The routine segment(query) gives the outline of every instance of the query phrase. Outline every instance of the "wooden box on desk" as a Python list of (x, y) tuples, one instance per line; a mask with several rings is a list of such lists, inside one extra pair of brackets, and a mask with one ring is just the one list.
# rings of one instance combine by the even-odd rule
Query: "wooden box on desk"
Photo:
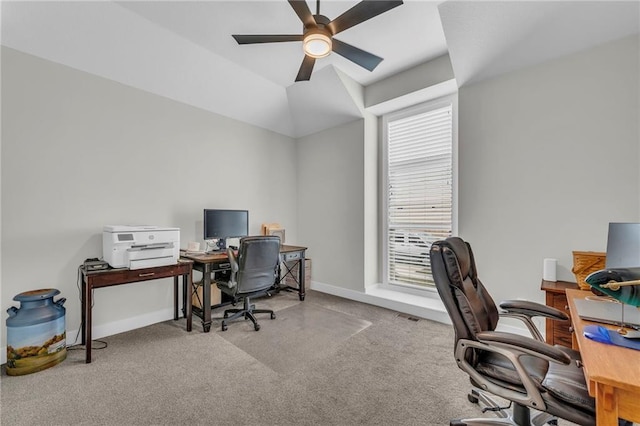
[[(293, 287), (297, 287), (297, 283), (299, 263), (297, 262), (287, 262), (287, 264), (291, 269), (291, 273), (284, 276), (287, 270), (287, 269), (283, 264), (281, 271), (284, 277), (284, 284)], [(305, 289), (309, 289), (311, 280), (311, 267), (312, 263), (310, 258), (305, 258)], [(293, 274), (293, 277), (290, 275)]]
[[(203, 287), (200, 282), (196, 290), (192, 295), (192, 306), (202, 309), (201, 301), (203, 300)], [(211, 284), (211, 305), (216, 305), (221, 303), (221, 292), (219, 288), (218, 288), (216, 284)]]

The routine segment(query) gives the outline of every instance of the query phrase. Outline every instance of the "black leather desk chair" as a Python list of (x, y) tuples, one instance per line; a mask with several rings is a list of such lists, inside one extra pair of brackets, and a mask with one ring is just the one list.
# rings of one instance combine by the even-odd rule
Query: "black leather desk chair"
[[(499, 316), (498, 308), (479, 279), (470, 245), (458, 237), (450, 237), (443, 241), (437, 241), (432, 245), (430, 253), (432, 271), (436, 286), (449, 314), (455, 330), (455, 356), (458, 366), (469, 375), (474, 388), (468, 399), (473, 402), (481, 401), (494, 405), (493, 411), (502, 418), (491, 418), (452, 420), (451, 425), (507, 424), (528, 425), (533, 423), (540, 425), (559, 417), (584, 426), (595, 425), (595, 402), (587, 393), (585, 380), (577, 352), (560, 346), (552, 346), (534, 338), (495, 331)], [(533, 302), (515, 300), (501, 303), (502, 309), (508, 309), (511, 315), (524, 317), (541, 316), (557, 319), (568, 318), (561, 311)], [(500, 409), (484, 391), (514, 403), (513, 413)], [(540, 414), (531, 419), (530, 409), (539, 410)]]
[[(227, 330), (227, 322), (240, 317), (251, 320), (256, 331), (261, 328), (253, 314), (260, 313), (269, 313), (272, 320), (277, 317), (272, 310), (260, 309), (255, 309), (255, 305), (251, 305), (251, 298), (263, 295), (274, 285), (278, 270), (280, 243), (279, 237), (275, 236), (254, 236), (241, 238), (237, 258), (232, 249), (227, 250), (231, 269), (231, 273), (228, 281), (215, 281), (219, 289), (235, 299), (243, 299), (243, 309), (229, 309), (224, 311), (224, 318), (222, 322), (222, 331)], [(234, 314), (229, 317), (230, 312)]]

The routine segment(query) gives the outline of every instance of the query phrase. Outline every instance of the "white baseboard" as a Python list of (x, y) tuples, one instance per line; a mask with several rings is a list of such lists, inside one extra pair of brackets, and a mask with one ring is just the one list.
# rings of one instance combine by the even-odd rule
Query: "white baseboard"
[[(311, 282), (309, 287), (313, 290), (381, 307), (414, 316), (446, 324), (452, 324), (442, 302), (436, 299), (408, 294), (386, 289), (382, 289), (376, 286), (367, 289), (366, 293), (314, 281)], [(173, 307), (104, 324), (93, 327), (92, 339), (97, 339), (140, 328), (157, 323), (173, 319)], [(531, 335), (526, 328), (507, 325), (499, 325), (498, 330), (527, 336)], [(80, 337), (75, 341), (78, 329), (67, 330), (67, 345), (77, 344), (81, 341)], [(6, 363), (6, 346), (0, 349), (0, 364)]]
[(435, 321), (447, 324), (451, 324), (449, 317), (444, 306), (441, 301), (432, 298), (403, 293), (391, 290), (383, 289), (376, 286), (367, 289), (367, 292), (361, 292), (314, 281), (311, 281), (311, 289), (349, 299), (393, 310), (410, 315)]
[[(438, 299), (399, 292), (374, 286), (368, 288), (366, 293), (334, 286), (312, 280), (310, 288), (317, 291), (389, 309), (406, 314), (446, 324), (451, 324), (451, 321), (442, 301)], [(507, 324), (499, 324), (497, 329), (506, 332), (531, 337), (531, 335), (525, 326), (520, 327)]]
[[(168, 308), (157, 311), (104, 324), (100, 325), (94, 325), (92, 329), (92, 339), (96, 339), (113, 335), (173, 319), (174, 312), (173, 308)], [(70, 330), (66, 330), (66, 338), (67, 346), (81, 343), (81, 337), (78, 332), (78, 329)], [(6, 345), (0, 349), (0, 364), (5, 364), (7, 355)], [(78, 335), (78, 342), (74, 341)]]

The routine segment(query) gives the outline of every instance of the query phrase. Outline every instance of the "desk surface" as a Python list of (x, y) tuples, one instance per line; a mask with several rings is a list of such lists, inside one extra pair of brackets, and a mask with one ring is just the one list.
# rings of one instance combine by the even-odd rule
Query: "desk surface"
[[(202, 263), (208, 263), (223, 260), (228, 258), (226, 252), (210, 253), (190, 253), (185, 251), (181, 251), (180, 255), (184, 258), (190, 259)], [(280, 254), (286, 253), (303, 251), (307, 249), (306, 247), (287, 245), (280, 245)]]
[[(584, 368), (584, 372), (590, 395), (596, 398), (597, 422), (598, 426), (617, 425), (617, 416), (636, 422), (640, 422), (640, 351), (596, 342), (583, 336), (583, 330), (586, 325), (596, 324), (590, 321), (583, 320), (578, 316), (574, 300), (579, 298), (583, 298), (593, 293), (579, 290), (566, 290), (566, 292), (575, 332), (575, 338), (580, 351)], [(615, 330), (615, 326), (603, 325)]]

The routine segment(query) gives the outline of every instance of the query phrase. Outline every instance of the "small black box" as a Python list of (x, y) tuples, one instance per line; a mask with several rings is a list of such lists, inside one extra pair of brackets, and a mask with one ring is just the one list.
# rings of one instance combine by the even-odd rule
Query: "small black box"
[(88, 260), (84, 262), (84, 267), (86, 271), (90, 271), (103, 270), (110, 268), (107, 262), (102, 260)]

